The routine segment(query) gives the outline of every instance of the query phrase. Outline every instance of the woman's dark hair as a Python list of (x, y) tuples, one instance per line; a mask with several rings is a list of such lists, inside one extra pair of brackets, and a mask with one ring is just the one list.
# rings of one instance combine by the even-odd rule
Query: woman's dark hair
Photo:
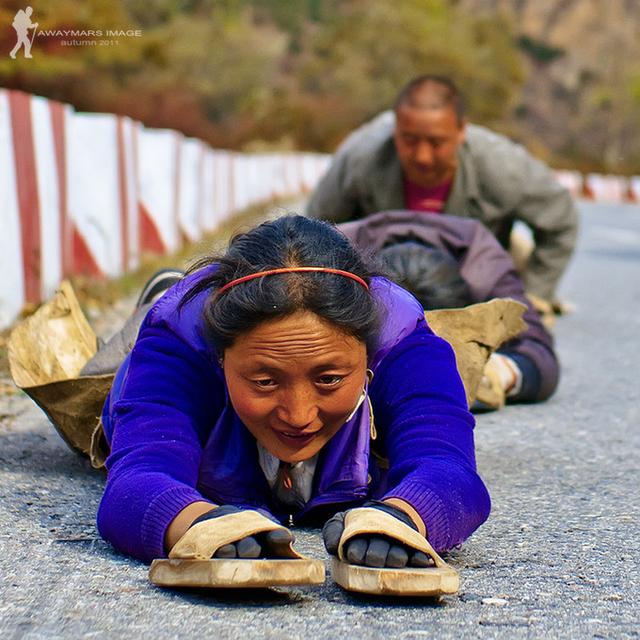
[(217, 289), (235, 279), (258, 272), (282, 267), (317, 266), (341, 269), (355, 274), (369, 284), (372, 273), (345, 236), (327, 222), (296, 215), (288, 215), (261, 224), (247, 232), (233, 237), (224, 255), (204, 257), (188, 268), (188, 274), (211, 265), (219, 264), (218, 270), (198, 282), (183, 298), (181, 306), (204, 290), (212, 290), (204, 307), (205, 324), (211, 339), (220, 353), (232, 345), (238, 336), (249, 331), (264, 321), (287, 316), (301, 310), (310, 311), (366, 344), (369, 351), (373, 345), (379, 324), (377, 305), (373, 297), (362, 284), (342, 275), (318, 272), (297, 272), (265, 276), (237, 284), (217, 297)]
[(416, 241), (408, 241), (387, 246), (378, 253), (378, 257), (389, 277), (413, 294), (426, 310), (433, 309), (462, 307), (472, 303), (471, 291), (466, 281), (461, 277), (459, 264), (453, 257), (442, 250)]

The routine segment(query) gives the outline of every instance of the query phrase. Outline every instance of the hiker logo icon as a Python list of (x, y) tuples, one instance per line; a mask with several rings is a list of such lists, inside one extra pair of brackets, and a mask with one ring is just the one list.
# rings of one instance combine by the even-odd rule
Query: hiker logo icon
[[(16, 32), (17, 36), (17, 40), (16, 44), (9, 55), (14, 60), (20, 48), (24, 46), (24, 58), (32, 58), (31, 49), (36, 33), (38, 27), (38, 23), (32, 23), (31, 18), (33, 11), (32, 7), (28, 6), (24, 10), (20, 9), (15, 16), (12, 25)], [(30, 38), (29, 29), (33, 29), (33, 33)]]

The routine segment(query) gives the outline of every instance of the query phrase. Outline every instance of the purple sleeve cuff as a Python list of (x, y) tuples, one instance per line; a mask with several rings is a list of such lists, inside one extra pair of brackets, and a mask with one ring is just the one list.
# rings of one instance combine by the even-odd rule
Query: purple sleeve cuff
[(194, 489), (187, 486), (176, 486), (168, 489), (161, 493), (152, 500), (147, 509), (142, 521), (140, 537), (142, 547), (140, 556), (149, 562), (155, 558), (162, 558), (167, 556), (164, 547), (164, 539), (166, 531), (169, 525), (179, 512), (190, 504), (201, 501), (210, 502)]
[(451, 549), (450, 534), (450, 527), (446, 509), (441, 499), (432, 491), (425, 486), (410, 480), (401, 483), (382, 498), (384, 500), (391, 498), (401, 499), (412, 506), (424, 522), (427, 532), (427, 539), (438, 553)]

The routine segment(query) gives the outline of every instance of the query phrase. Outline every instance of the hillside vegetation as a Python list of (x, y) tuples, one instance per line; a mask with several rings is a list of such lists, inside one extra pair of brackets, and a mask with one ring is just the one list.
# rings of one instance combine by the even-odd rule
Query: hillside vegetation
[[(640, 157), (636, 122), (640, 113), (640, 66), (637, 61), (639, 9), (635, 1), (610, 0), (605, 13), (599, 0), (583, 0), (536, 3), (519, 0), (181, 0), (40, 0), (32, 15), (41, 30), (142, 29), (142, 37), (118, 37), (118, 44), (95, 47), (64, 46), (64, 37), (36, 36), (32, 60), (0, 58), (0, 84), (72, 103), (79, 109), (127, 114), (151, 126), (175, 128), (221, 147), (241, 149), (281, 148), (332, 151), (351, 129), (390, 105), (398, 88), (414, 75), (426, 72), (451, 74), (467, 94), (470, 118), (508, 133), (557, 165), (608, 171), (639, 171)], [(11, 21), (23, 1), (5, 0), (0, 9), (0, 48), (8, 51), (16, 41)]]
[(557, 0), (544, 2), (531, 0), (461, 0), (456, 3), (459, 10), (482, 16), (499, 16), (512, 24), (515, 45), (520, 51), (525, 81), (509, 122), (509, 128), (540, 153), (565, 166), (623, 173), (640, 171), (640, 10), (640, 2), (635, 0)]

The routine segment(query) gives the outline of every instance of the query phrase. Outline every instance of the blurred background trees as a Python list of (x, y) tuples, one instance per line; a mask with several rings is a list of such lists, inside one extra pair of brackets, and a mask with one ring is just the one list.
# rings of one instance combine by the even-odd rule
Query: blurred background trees
[[(63, 37), (36, 37), (33, 60), (0, 58), (0, 84), (71, 103), (81, 110), (126, 113), (150, 126), (175, 128), (221, 147), (244, 149), (280, 148), (331, 151), (351, 130), (391, 104), (398, 89), (413, 76), (427, 72), (451, 74), (467, 97), (470, 119), (508, 133), (557, 166), (575, 166), (583, 170), (640, 171), (640, 136), (637, 125), (640, 108), (640, 57), (624, 53), (639, 48), (640, 9), (621, 14), (626, 26), (612, 20), (610, 29), (597, 0), (565, 0), (561, 3), (535, 3), (531, 0), (233, 0), (45, 0), (37, 0), (33, 17), (41, 29), (143, 29), (142, 38), (118, 38), (118, 45), (90, 47), (63, 47)], [(24, 7), (24, 0), (4, 0), (0, 6), (0, 48), (7, 53), (16, 41), (11, 22), (17, 10)], [(608, 14), (621, 18), (615, 7), (630, 4), (624, 0), (610, 0)]]

